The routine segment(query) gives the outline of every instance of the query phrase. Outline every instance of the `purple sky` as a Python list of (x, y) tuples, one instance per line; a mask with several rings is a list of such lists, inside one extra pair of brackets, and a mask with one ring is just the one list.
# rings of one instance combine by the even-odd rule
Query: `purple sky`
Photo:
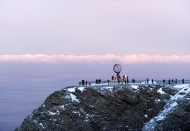
[[(190, 64), (190, 55), (189, 51), (190, 43), (190, 1), (186, 0), (159, 0), (155, 1), (149, 0), (137, 1), (125, 0), (98, 0), (93, 2), (85, 0), (80, 1), (72, 0), (68, 1), (62, 0), (30, 0), (26, 1), (22, 0), (0, 0), (0, 64), (3, 65), (17, 66), (21, 72), (31, 64), (38, 70), (34, 70), (38, 73), (45, 67), (51, 68), (57, 68), (61, 73), (72, 74), (71, 70), (75, 70), (81, 74), (85, 74), (85, 69), (90, 68), (86, 76), (90, 75), (97, 77), (102, 72), (108, 76), (113, 73), (112, 69), (113, 63), (120, 63), (124, 68), (123, 73), (132, 75), (137, 77), (140, 73), (139, 79), (151, 73), (150, 77), (161, 78), (165, 75), (167, 77), (177, 77), (179, 73), (181, 77), (185, 77), (190, 79), (188, 67)], [(8, 67), (3, 67), (4, 72), (9, 72)], [(64, 72), (61, 68), (68, 68)], [(38, 67), (42, 63), (43, 67)], [(108, 71), (106, 71), (106, 66)]]

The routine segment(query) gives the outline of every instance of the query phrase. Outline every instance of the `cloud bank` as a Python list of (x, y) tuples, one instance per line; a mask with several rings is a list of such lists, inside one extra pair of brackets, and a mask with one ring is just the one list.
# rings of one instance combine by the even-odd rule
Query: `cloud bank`
[(190, 55), (185, 55), (181, 56), (175, 55), (168, 56), (156, 55), (151, 55), (151, 56), (143, 54), (134, 54), (122, 56), (118, 56), (113, 54), (99, 55), (66, 55), (62, 54), (58, 55), (53, 55), (37, 54), (33, 55), (29, 54), (24, 54), (18, 55), (12, 54), (14, 55), (0, 55), (0, 62), (28, 62), (47, 63), (52, 64), (63, 61), (70, 62), (98, 62), (102, 63), (111, 62), (119, 62), (124, 64), (143, 63), (185, 63), (190, 63)]

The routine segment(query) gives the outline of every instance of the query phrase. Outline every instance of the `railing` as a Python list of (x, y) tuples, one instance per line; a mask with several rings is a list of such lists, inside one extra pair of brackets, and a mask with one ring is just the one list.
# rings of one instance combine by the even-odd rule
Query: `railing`
[[(125, 84), (125, 81), (120, 81), (119, 84), (117, 80), (111, 80), (110, 79), (109, 84), (108, 83), (108, 81), (99, 81), (101, 82), (93, 81), (89, 81), (88, 80), (87, 85), (120, 85), (131, 84), (169, 84), (169, 80), (165, 80), (165, 83), (162, 81), (164, 80), (154, 80), (154, 83), (152, 83), (150, 79), (149, 83), (145, 82), (145, 80), (136, 80), (135, 82), (129, 81), (128, 83), (126, 82)], [(184, 83), (182, 83), (182, 80), (177, 80), (177, 82), (170, 80), (170, 84), (190, 84), (190, 80), (184, 80)], [(82, 81), (78, 83), (80, 84), (78, 85), (86, 85), (86, 81), (85, 80), (83, 84)]]

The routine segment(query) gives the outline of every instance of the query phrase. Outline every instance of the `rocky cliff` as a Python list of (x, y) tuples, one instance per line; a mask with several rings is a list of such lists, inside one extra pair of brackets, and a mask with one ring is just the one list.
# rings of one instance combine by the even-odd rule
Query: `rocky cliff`
[(41, 106), (33, 111), (32, 114), (25, 118), (21, 125), (16, 128), (15, 131), (84, 131), (109, 131), (113, 130), (117, 131), (134, 130), (138, 131), (143, 130), (145, 131), (150, 130), (150, 131), (155, 130), (190, 130), (190, 88), (188, 84), (179, 86), (169, 85), (166, 86), (162, 85), (128, 85), (108, 86), (74, 87), (68, 87), (61, 90), (55, 92), (49, 96)]

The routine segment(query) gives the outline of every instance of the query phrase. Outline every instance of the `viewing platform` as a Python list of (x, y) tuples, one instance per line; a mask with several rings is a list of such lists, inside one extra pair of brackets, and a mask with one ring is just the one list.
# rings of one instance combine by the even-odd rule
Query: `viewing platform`
[[(118, 80), (109, 80), (109, 84), (107, 79), (107, 81), (103, 80), (105, 81), (101, 81), (97, 83), (97, 81), (88, 81), (86, 85), (86, 79), (85, 81), (84, 79), (85, 83), (84, 81), (83, 85), (81, 80), (79, 83), (79, 85), (82, 85), (92, 86), (97, 85), (95, 86), (102, 85), (100, 86), (107, 85), (112, 85), (110, 86), (121, 85), (131, 84), (134, 85), (167, 85), (169, 84), (169, 80), (165, 80), (165, 83), (163, 83), (163, 80), (155, 80), (154, 79), (153, 84), (151, 80), (147, 83), (147, 82), (144, 81), (146, 80), (136, 80), (135, 82), (129, 81), (128, 83), (122, 80), (118, 83)], [(173, 82), (173, 84), (171, 80), (170, 81), (170, 85), (185, 84), (190, 84), (190, 80), (184, 80), (184, 83), (182, 83), (182, 80), (177, 80), (177, 82)]]

